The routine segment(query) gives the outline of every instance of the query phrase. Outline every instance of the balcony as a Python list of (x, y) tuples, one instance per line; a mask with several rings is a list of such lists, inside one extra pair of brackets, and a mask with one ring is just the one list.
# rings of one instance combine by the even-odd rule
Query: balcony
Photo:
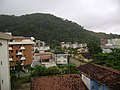
[(15, 55), (22, 55), (24, 53), (21, 52), (19, 52)]
[(20, 60), (25, 60), (25, 57), (21, 57)]
[(12, 47), (9, 47), (9, 50), (13, 50)]
[(9, 61), (13, 61), (13, 59), (11, 58), (9, 58)]
[(25, 50), (25, 47), (23, 46), (19, 49), (21, 50)]
[(21, 63), (21, 65), (24, 65), (24, 63)]

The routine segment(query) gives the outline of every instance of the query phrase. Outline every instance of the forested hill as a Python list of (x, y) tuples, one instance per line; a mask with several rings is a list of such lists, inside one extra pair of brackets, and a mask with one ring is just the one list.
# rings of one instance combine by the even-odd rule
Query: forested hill
[(120, 36), (111, 34), (110, 35), (103, 33), (95, 33), (91, 31), (89, 31), (85, 29), (81, 26), (74, 22), (57, 17), (50, 14), (34, 13), (36, 14), (29, 14), (20, 16), (16, 16), (12, 15), (13, 16), (5, 15), (0, 15), (0, 32), (12, 32), (13, 35), (30, 36), (32, 36), (36, 38), (37, 39), (43, 40), (49, 43), (57, 43), (63, 41), (69, 41), (74, 42), (76, 41), (81, 42), (85, 42), (91, 40), (95, 40), (93, 41), (98, 42), (100, 37), (109, 38), (111, 38), (120, 37)]

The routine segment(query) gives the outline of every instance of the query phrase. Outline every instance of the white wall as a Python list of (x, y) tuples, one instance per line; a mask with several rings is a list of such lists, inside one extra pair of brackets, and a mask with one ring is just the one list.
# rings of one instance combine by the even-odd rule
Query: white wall
[(67, 55), (60, 55), (62, 56), (58, 55), (58, 57), (56, 54), (56, 63), (59, 64), (68, 64), (68, 61), (67, 58), (68, 60)]
[(9, 52), (8, 48), (8, 44), (7, 40), (4, 40), (0, 39), (0, 41), (2, 44), (2, 46), (0, 46), (0, 80), (1, 90), (10, 90), (11, 89), (10, 86), (11, 86), (10, 83), (10, 76), (9, 63), (9, 55), (8, 50)]
[(82, 74), (82, 79), (84, 83), (87, 87), (89, 90), (90, 90), (90, 79), (89, 78)]

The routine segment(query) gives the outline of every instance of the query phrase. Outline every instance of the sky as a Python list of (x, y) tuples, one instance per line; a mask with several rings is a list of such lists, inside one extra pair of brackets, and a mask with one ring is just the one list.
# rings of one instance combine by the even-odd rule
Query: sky
[(0, 0), (0, 14), (15, 15), (19, 16), (22, 15), (34, 13), (49, 13), (62, 18), (70, 20), (77, 23), (82, 26), (84, 26), (84, 28), (91, 31), (100, 32), (104, 32), (110, 34), (108, 33), (119, 34), (120, 36), (120, 0)]

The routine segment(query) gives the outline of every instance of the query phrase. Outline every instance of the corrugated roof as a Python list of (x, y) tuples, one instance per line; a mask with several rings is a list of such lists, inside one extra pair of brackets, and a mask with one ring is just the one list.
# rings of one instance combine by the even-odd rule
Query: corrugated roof
[(95, 80), (105, 85), (114, 90), (119, 90), (120, 88), (120, 71), (110, 68), (103, 66), (101, 66), (96, 64), (92, 64), (88, 63), (89, 64), (82, 65), (77, 68), (85, 75), (91, 79)]
[(9, 40), (13, 37), (12, 36), (4, 33), (0, 32), (0, 39), (4, 39)]
[(82, 81), (80, 77), (80, 75), (74, 74), (67, 74), (69, 75), (55, 76), (49, 76), (37, 78), (33, 78), (31, 85), (31, 90), (89, 90), (87, 88)]

